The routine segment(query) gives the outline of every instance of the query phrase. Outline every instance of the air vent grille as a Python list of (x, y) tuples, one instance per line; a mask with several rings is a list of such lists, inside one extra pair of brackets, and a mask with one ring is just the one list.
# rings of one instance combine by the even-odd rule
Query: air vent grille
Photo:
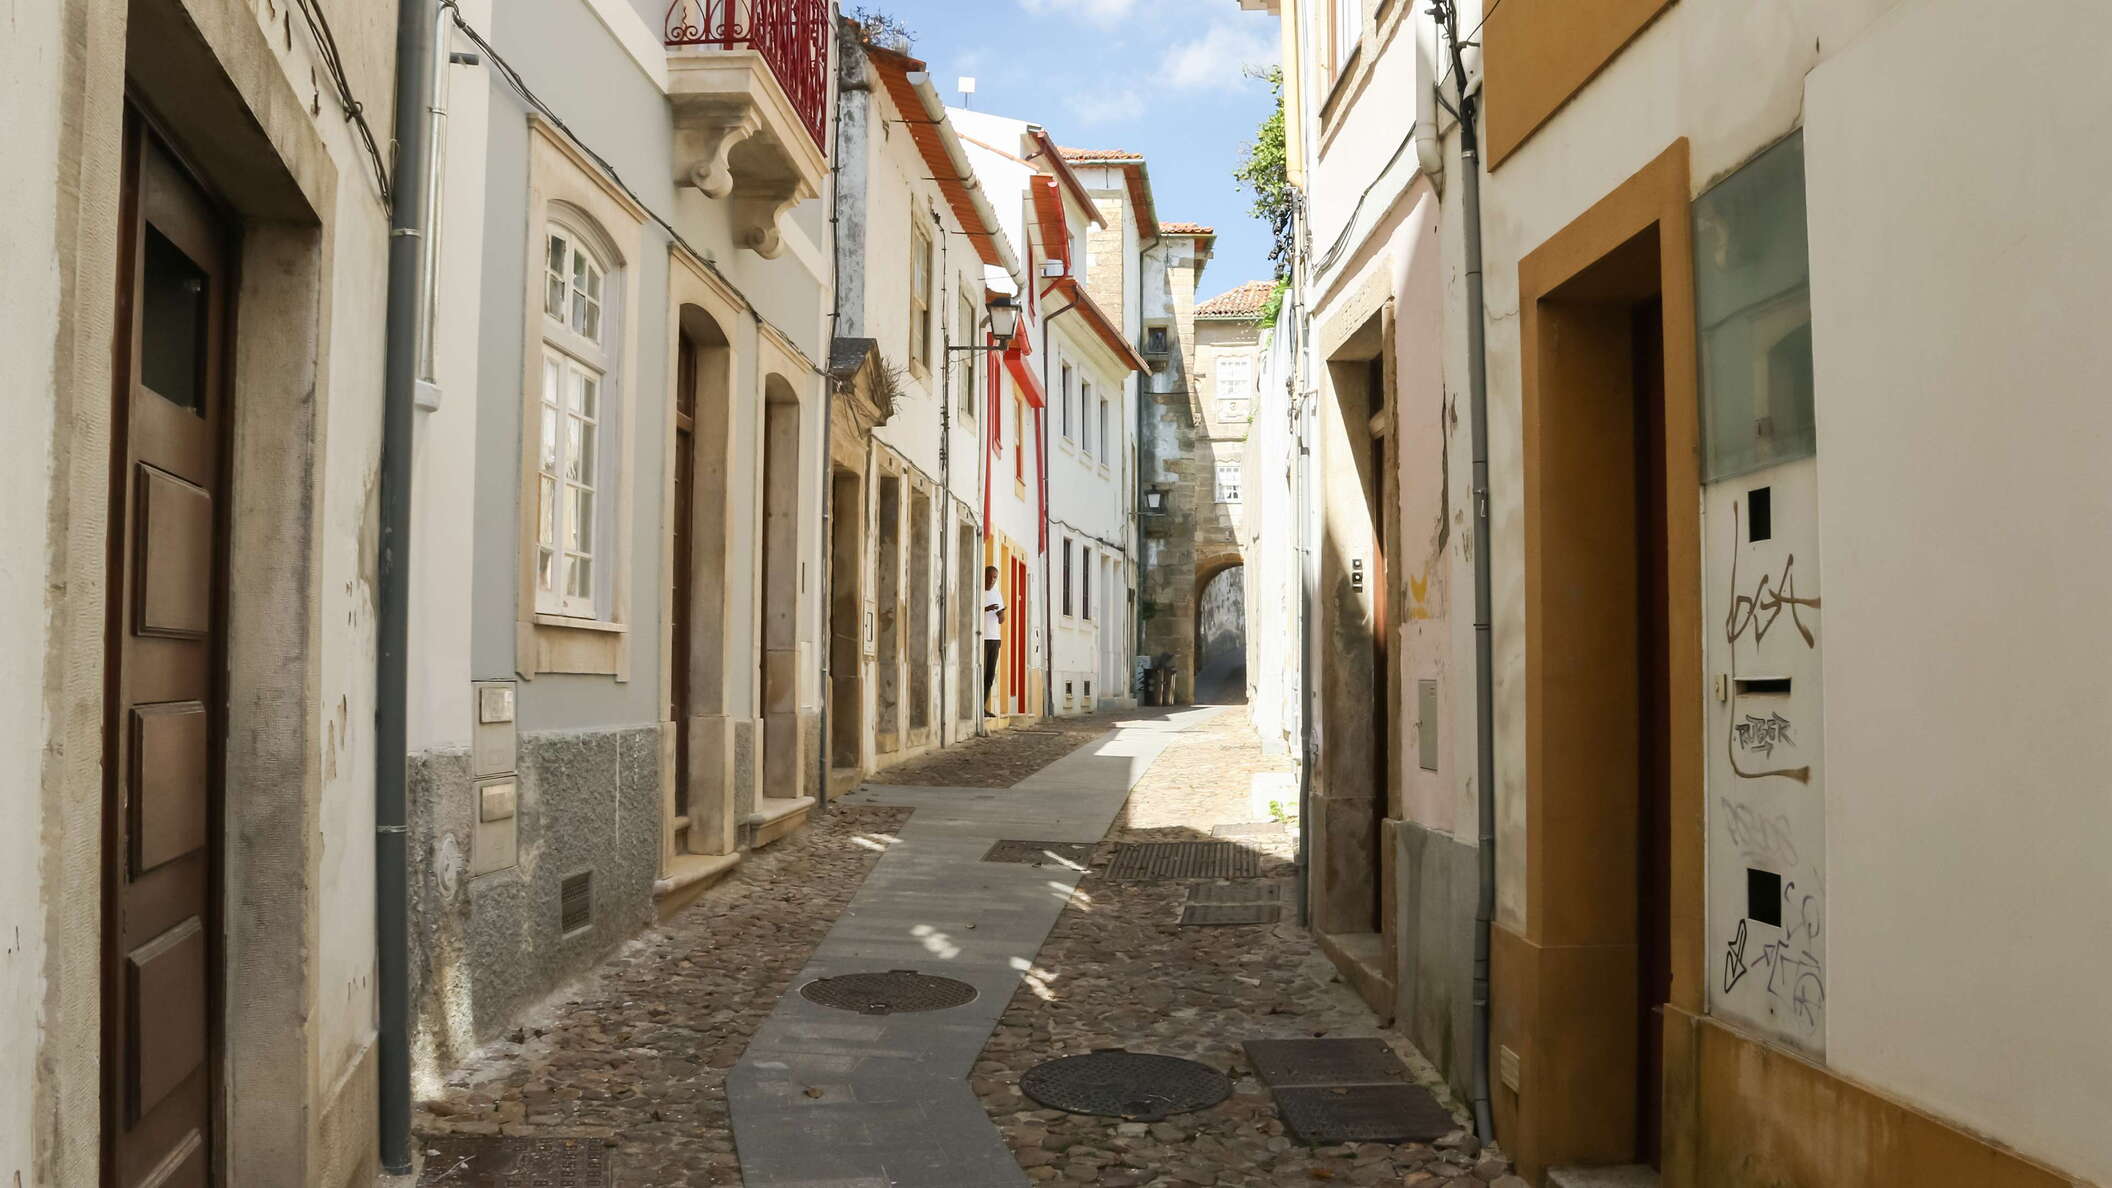
[(590, 925), (593, 917), (592, 900), (592, 871), (583, 871), (565, 878), (561, 884), (560, 931), (567, 934)]

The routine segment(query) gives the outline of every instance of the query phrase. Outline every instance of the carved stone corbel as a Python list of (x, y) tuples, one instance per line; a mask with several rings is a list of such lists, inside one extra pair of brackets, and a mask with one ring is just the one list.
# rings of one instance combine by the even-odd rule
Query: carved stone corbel
[(740, 110), (719, 113), (690, 125), (686, 130), (700, 154), (684, 173), (683, 180), (699, 189), (707, 197), (720, 200), (733, 192), (735, 183), (730, 163), (730, 156), (734, 148), (761, 129), (761, 117), (752, 107)]
[(733, 200), (734, 235), (737, 243), (767, 259), (775, 259), (783, 249), (780, 221), (799, 202), (814, 196), (814, 191), (802, 183), (739, 194)]

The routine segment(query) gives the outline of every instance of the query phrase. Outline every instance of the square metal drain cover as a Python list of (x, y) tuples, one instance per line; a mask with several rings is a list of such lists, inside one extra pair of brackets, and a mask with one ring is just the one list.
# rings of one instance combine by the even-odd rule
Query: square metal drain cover
[(612, 1155), (604, 1139), (580, 1138), (466, 1137), (417, 1138), (426, 1155), (418, 1186), (422, 1188), (605, 1188), (611, 1185)]
[(1277, 904), (1251, 903), (1217, 904), (1192, 904), (1185, 905), (1179, 923), (1184, 926), (1213, 926), (1275, 924), (1281, 920), (1281, 906)]
[(1449, 1112), (1426, 1090), (1418, 1086), (1395, 1084), (1289, 1088), (1277, 1089), (1274, 1096), (1284, 1123), (1300, 1141), (1314, 1146), (1354, 1142), (1393, 1143), (1433, 1141), (1459, 1128)]
[(1284, 884), (1273, 881), (1257, 882), (1250, 881), (1229, 883), (1199, 883), (1188, 885), (1186, 901), (1190, 904), (1279, 904), (1283, 902)]
[(1272, 1088), (1390, 1084), (1408, 1082), (1406, 1071), (1393, 1051), (1379, 1038), (1324, 1038), (1316, 1039), (1250, 1040), (1243, 1045), (1256, 1074)]
[(1095, 843), (1057, 842), (1022, 840), (1003, 840), (994, 844), (980, 861), (1040, 865), (1058, 865), (1080, 870), (1089, 869)]
[(1254, 850), (1231, 842), (1207, 842), (1185, 841), (1164, 843), (1131, 843), (1120, 845), (1105, 877), (1116, 880), (1153, 881), (1204, 879), (1255, 878), (1260, 876), (1259, 856)]

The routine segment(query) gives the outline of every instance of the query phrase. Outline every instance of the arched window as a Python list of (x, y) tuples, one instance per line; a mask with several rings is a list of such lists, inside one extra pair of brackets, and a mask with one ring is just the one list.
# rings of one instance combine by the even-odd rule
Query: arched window
[(608, 536), (609, 504), (601, 489), (614, 434), (617, 311), (613, 299), (618, 290), (609, 277), (611, 256), (583, 226), (554, 220), (545, 227), (541, 382), (538, 433), (536, 604), (538, 612), (581, 618), (606, 618), (610, 567), (601, 545)]

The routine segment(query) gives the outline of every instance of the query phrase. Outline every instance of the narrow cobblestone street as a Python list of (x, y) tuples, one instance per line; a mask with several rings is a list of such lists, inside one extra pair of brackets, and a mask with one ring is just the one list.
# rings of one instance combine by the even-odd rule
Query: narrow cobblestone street
[[(1255, 820), (1250, 787), (1287, 765), (1261, 757), (1242, 710), (1186, 712), (1173, 721), (1138, 712), (1050, 731), (1001, 734), (894, 777), (915, 785), (876, 785), (834, 808), (810, 829), (746, 860), (731, 879), (674, 919), (630, 943), (593, 975), (565, 988), (508, 1037), (482, 1051), (421, 1104), (417, 1128), (429, 1141), (451, 1136), (573, 1137), (602, 1143), (623, 1188), (685, 1188), (696, 1185), (940, 1183), (985, 1188), (984, 1173), (955, 1171), (930, 1178), (823, 1179), (795, 1171), (760, 1172), (768, 1117), (746, 1124), (753, 1151), (737, 1147), (728, 1071), (759, 1063), (751, 1102), (789, 1101), (788, 1140), (833, 1123), (796, 1107), (885, 1097), (886, 1077), (824, 1088), (813, 1068), (786, 1070), (777, 1050), (807, 1051), (798, 1034), (846, 1035), (859, 1024), (802, 1023), (797, 991), (823, 942), (872, 946), (845, 910), (918, 813), (964, 812), (993, 788), (1026, 780), (1036, 805), (1061, 815), (1082, 792), (1063, 789), (1122, 737), (1149, 736), (1141, 771), (1086, 873), (1066, 872), (1077, 881), (1030, 969), (999, 971), (1005, 985), (1017, 985), (966, 1080), (1016, 1167), (986, 1173), (1017, 1182), (1176, 1188), (1324, 1182), (1365, 1185), (1503, 1182), (1509, 1165), (1460, 1132), (1437, 1144), (1307, 1146), (1294, 1141), (1240, 1049), (1247, 1039), (1378, 1036), (1462, 1119), (1428, 1064), (1396, 1036), (1381, 1031), (1295, 922), (1293, 829)], [(1233, 1095), (1207, 1109), (1148, 1124), (1039, 1108), (1019, 1092), (1020, 1074), (1047, 1060), (1110, 1048), (1192, 1058), (1233, 1077)], [(1221, 826), (1260, 855), (1261, 876), (1281, 889), (1284, 911), (1278, 924), (1203, 928), (1179, 923), (1192, 882), (1116, 881), (1105, 876), (1117, 842), (1205, 839)], [(927, 1121), (923, 1134), (888, 1134), (888, 1144), (976, 1145), (973, 1122), (954, 1132)], [(429, 1159), (420, 1183), (453, 1184), (443, 1160)], [(917, 809), (856, 802), (893, 796), (928, 799)], [(779, 1038), (755, 1038), (774, 1019)]]

